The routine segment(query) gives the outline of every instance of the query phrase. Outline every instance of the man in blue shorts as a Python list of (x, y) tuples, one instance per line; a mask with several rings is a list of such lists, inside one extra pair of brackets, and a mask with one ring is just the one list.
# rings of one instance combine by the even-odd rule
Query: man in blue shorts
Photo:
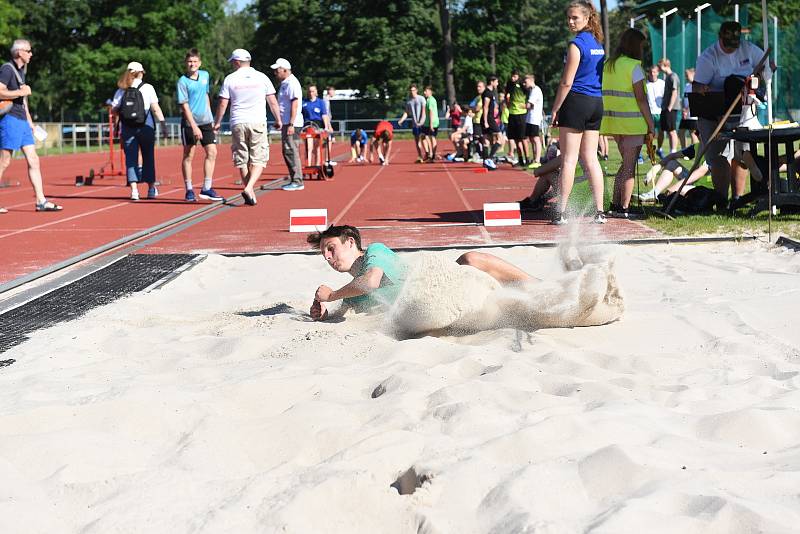
[[(11, 50), (12, 61), (0, 66), (0, 100), (11, 101), (10, 109), (0, 120), (0, 182), (4, 172), (10, 166), (13, 151), (21, 150), (27, 162), (29, 180), (34, 189), (36, 200), (35, 211), (60, 211), (62, 207), (47, 200), (44, 195), (39, 160), (35, 147), (33, 132), (34, 127), (27, 103), (27, 98), (31, 93), (31, 89), (25, 80), (27, 66), (31, 60), (33, 53), (30, 43), (26, 40), (19, 39), (14, 41)], [(8, 212), (5, 208), (0, 208), (0, 213)]]
[(192, 180), (192, 163), (197, 143), (201, 144), (205, 150), (204, 171), (204, 178), (199, 197), (206, 200), (219, 201), (225, 200), (212, 187), (213, 175), (217, 153), (216, 136), (213, 126), (213, 117), (210, 104), (210, 77), (208, 72), (200, 69), (202, 62), (197, 48), (192, 48), (185, 55), (186, 72), (177, 80), (177, 102), (182, 110), (181, 131), (183, 150), (182, 172), (186, 188), (185, 200), (191, 202), (196, 201)]
[(412, 122), (412, 132), (414, 136), (418, 157), (415, 163), (422, 163), (425, 152), (422, 141), (421, 134), (421, 128), (426, 119), (426, 99), (422, 96), (418, 94), (418, 89), (416, 84), (411, 84), (409, 88), (410, 97), (406, 104), (404, 113), (398, 121), (398, 127), (402, 127), (406, 119), (410, 117)]
[(351, 157), (348, 163), (356, 162), (361, 163), (365, 161), (368, 141), (368, 135), (365, 129), (358, 128), (352, 132), (350, 137), (351, 151)]
[[(343, 300), (342, 310), (352, 308), (358, 311), (367, 311), (385, 309), (397, 298), (407, 274), (407, 266), (395, 252), (382, 243), (373, 243), (363, 249), (359, 230), (351, 225), (329, 226), (325, 231), (310, 234), (306, 240), (320, 251), (327, 262), (336, 271), (353, 275), (353, 280), (337, 290), (323, 284), (317, 288), (310, 311), (313, 320), (324, 320), (328, 318), (328, 310), (324, 303)], [(462, 265), (469, 265), (485, 272), (503, 284), (512, 284), (537, 280), (522, 270), (498, 257), (486, 253), (471, 251), (460, 256), (456, 261)]]

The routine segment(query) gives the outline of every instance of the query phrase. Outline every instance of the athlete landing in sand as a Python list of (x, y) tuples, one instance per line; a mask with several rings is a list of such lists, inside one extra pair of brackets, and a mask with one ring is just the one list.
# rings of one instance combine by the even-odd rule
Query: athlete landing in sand
[[(336, 290), (326, 285), (320, 285), (316, 291), (310, 313), (313, 320), (324, 320), (329, 315), (325, 303), (343, 299), (344, 308), (351, 307), (359, 311), (388, 306), (395, 300), (401, 289), (407, 270), (403, 261), (393, 250), (381, 243), (373, 243), (363, 249), (359, 230), (352, 225), (331, 226), (324, 231), (308, 235), (307, 241), (319, 249), (327, 262), (334, 270), (352, 275), (354, 280)], [(503, 285), (537, 280), (515, 266), (491, 254), (472, 251), (462, 255), (456, 260), (459, 264), (472, 266), (488, 274)]]

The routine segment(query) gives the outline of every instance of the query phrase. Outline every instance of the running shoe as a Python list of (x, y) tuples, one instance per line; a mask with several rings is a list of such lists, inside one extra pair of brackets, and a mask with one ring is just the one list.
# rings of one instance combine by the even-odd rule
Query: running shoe
[(131, 188), (131, 192), (130, 199), (134, 201), (138, 201), (140, 198), (138, 189), (134, 189), (136, 188), (132, 189)]
[(383, 156), (379, 156), (379, 163), (382, 165), (386, 164), (385, 163), (385, 158)]
[(466, 160), (462, 157), (454, 157), (453, 160), (455, 162), (463, 162)]
[(483, 160), (483, 166), (490, 170), (496, 170), (497, 166), (494, 160), (490, 158), (488, 158)]
[(608, 217), (615, 218), (626, 219), (630, 218), (629, 210), (628, 208), (618, 207), (616, 210), (609, 212)]
[(153, 185), (148, 188), (147, 198), (150, 199), (154, 199), (158, 197), (158, 189)]
[(194, 202), (198, 201), (193, 190), (190, 189), (186, 191), (185, 196), (185, 201), (190, 202)]
[(555, 211), (551, 219), (551, 224), (556, 225), (567, 225), (568, 221), (567, 215), (559, 211)]
[(280, 188), (285, 191), (299, 191), (304, 190), (304, 184), (302, 183), (298, 183), (293, 182), (284, 185)]
[(605, 224), (607, 221), (606, 216), (602, 211), (598, 211), (594, 217), (593, 222), (596, 224)]
[(664, 154), (661, 148), (658, 148), (656, 151), (656, 153), (660, 159), (664, 159)]
[(638, 195), (639, 200), (643, 201), (644, 202), (654, 202), (657, 200), (657, 196), (658, 196), (655, 190), (654, 189), (652, 190)]
[(424, 162), (424, 159), (420, 157), (418, 157), (415, 161), (415, 163), (419, 164)]
[(206, 190), (202, 190), (199, 194), (199, 198), (214, 201), (223, 201), (225, 198), (218, 194), (213, 188), (210, 188)]
[(640, 154), (638, 157), (637, 162), (638, 164), (643, 165), (644, 163), (644, 159), (642, 155)]
[(527, 167), (529, 169), (535, 169), (541, 166), (541, 163), (535, 161), (535, 162), (530, 163)]
[(445, 159), (450, 162), (454, 161), (455, 157), (455, 155), (454, 153), (450, 153), (445, 156)]

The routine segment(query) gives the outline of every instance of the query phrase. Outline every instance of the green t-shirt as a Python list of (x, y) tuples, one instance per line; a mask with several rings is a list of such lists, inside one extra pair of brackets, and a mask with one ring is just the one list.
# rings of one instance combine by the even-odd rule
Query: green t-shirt
[(507, 94), (509, 95), (509, 113), (513, 115), (527, 114), (527, 95), (525, 90), (521, 83), (515, 83), (509, 82), (507, 90)]
[(356, 273), (356, 277), (361, 276), (374, 267), (380, 268), (383, 272), (379, 288), (367, 294), (343, 299), (345, 304), (354, 308), (359, 311), (364, 311), (376, 306), (387, 306), (394, 302), (398, 295), (406, 275), (406, 266), (397, 254), (385, 245), (381, 243), (372, 243), (366, 248), (359, 271)]
[(432, 95), (426, 99), (426, 117), (425, 126), (432, 128), (439, 128), (438, 105), (436, 100)]
[(509, 119), (509, 107), (504, 105), (502, 108), (501, 115), (501, 121), (503, 124), (507, 124)]

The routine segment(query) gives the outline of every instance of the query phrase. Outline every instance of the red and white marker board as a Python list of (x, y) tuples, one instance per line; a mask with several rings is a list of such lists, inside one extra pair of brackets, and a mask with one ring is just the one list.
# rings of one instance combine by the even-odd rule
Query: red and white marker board
[(324, 231), (328, 227), (327, 209), (290, 209), (289, 231), (293, 233), (305, 233), (319, 231)]
[(522, 224), (521, 219), (520, 206), (518, 202), (510, 203), (485, 203), (483, 207), (484, 215), (484, 226), (517, 226)]

